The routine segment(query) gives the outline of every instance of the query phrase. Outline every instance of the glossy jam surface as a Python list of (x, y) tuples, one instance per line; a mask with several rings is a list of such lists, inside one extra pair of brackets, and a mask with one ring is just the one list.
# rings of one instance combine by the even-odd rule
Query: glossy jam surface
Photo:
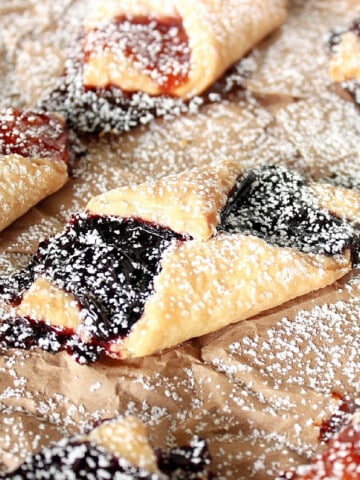
[[(0, 294), (14, 306), (20, 303), (24, 291), (29, 288), (37, 277), (45, 277), (62, 289), (73, 294), (81, 307), (82, 330), (86, 333), (87, 343), (82, 342), (75, 332), (56, 329), (43, 322), (36, 322), (29, 318), (5, 319), (0, 326), (0, 341), (7, 346), (27, 349), (37, 346), (51, 352), (65, 350), (74, 355), (79, 362), (95, 361), (102, 351), (109, 351), (111, 342), (125, 337), (133, 325), (142, 315), (146, 301), (153, 290), (153, 278), (160, 272), (162, 252), (178, 242), (192, 240), (168, 229), (138, 220), (109, 217), (87, 216), (83, 214), (74, 217), (66, 226), (62, 233), (41, 243), (29, 266), (15, 275), (0, 280)], [(320, 253), (330, 255), (341, 253), (346, 247), (355, 245), (356, 236), (351, 226), (318, 207), (313, 196), (300, 176), (281, 167), (263, 167), (251, 171), (239, 179), (222, 213), (221, 222), (218, 228), (219, 232), (252, 234), (276, 245), (295, 248), (305, 252)]]
[(205, 440), (194, 438), (190, 445), (185, 447), (177, 447), (167, 452), (159, 450), (157, 454), (160, 474), (151, 474), (123, 460), (102, 447), (88, 441), (82, 442), (70, 438), (45, 449), (29, 458), (15, 471), (0, 477), (10, 480), (30, 480), (34, 479), (51, 480), (92, 479), (100, 480), (104, 479), (135, 480), (204, 480), (214, 478), (207, 470), (211, 461)]
[(137, 16), (130, 18), (119, 16), (105, 26), (88, 32), (85, 39), (84, 52), (84, 61), (87, 62), (92, 55), (100, 55), (109, 51), (116, 54), (131, 58), (137, 68), (143, 73), (151, 77), (160, 88), (162, 94), (166, 94), (186, 81), (190, 67), (190, 49), (187, 35), (180, 17), (163, 17), (158, 19), (145, 16)]
[(56, 117), (49, 114), (29, 112), (12, 109), (8, 109), (0, 114), (0, 154), (4, 155), (17, 154), (25, 157), (52, 158), (50, 159), (62, 160), (67, 164), (69, 159), (68, 146), (68, 134), (62, 122)]
[[(49, 279), (62, 289), (73, 294), (81, 306), (86, 329), (94, 344), (104, 347), (112, 339), (126, 336), (132, 326), (142, 315), (145, 302), (152, 291), (154, 277), (160, 270), (160, 261), (162, 253), (173, 242), (183, 237), (169, 230), (132, 219), (122, 219), (94, 217), (83, 215), (74, 217), (67, 225), (63, 233), (41, 243), (30, 265), (0, 286), (0, 290), (15, 306), (20, 300), (21, 292), (28, 288), (37, 276), (43, 276)], [(57, 332), (44, 324), (18, 319), (18, 323), (25, 322), (28, 333), (28, 343), (43, 344)], [(13, 323), (4, 322), (1, 327), (2, 334), (0, 338), (8, 344), (14, 344), (13, 337), (17, 343)], [(69, 344), (71, 332), (64, 332), (60, 341), (47, 348), (51, 351), (72, 348)]]
[(28, 318), (16, 317), (8, 320), (4, 319), (0, 326), (0, 343), (5, 345), (9, 348), (18, 348), (26, 350), (30, 350), (34, 347), (40, 347), (41, 349), (50, 353), (56, 353), (61, 351), (65, 351), (73, 357), (79, 364), (91, 363), (97, 361), (101, 353), (106, 351), (106, 346), (96, 341), (88, 343), (83, 342), (72, 330), (55, 328), (44, 322), (35, 321)]
[(270, 243), (283, 247), (292, 247), (304, 252), (332, 255), (343, 252), (345, 248), (352, 245), (355, 240), (354, 229), (347, 223), (337, 218), (318, 206), (315, 198), (301, 176), (284, 168), (271, 166), (254, 169), (240, 178), (223, 211), (218, 229), (230, 233), (242, 233), (256, 236), (262, 238)]

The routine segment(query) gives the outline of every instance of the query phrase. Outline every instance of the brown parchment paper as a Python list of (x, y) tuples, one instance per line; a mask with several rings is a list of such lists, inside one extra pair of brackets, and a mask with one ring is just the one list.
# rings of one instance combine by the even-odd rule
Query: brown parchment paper
[[(207, 438), (213, 458), (213, 471), (222, 479), (274, 479), (280, 470), (308, 461), (318, 447), (319, 425), (335, 411), (339, 403), (334, 393), (356, 397), (360, 395), (360, 322), (360, 276), (356, 270), (336, 284), (254, 318), (149, 357), (130, 361), (116, 361), (104, 358), (92, 365), (81, 366), (65, 353), (52, 355), (39, 351), (6, 350), (0, 355), (0, 459), (4, 470), (14, 468), (30, 453), (64, 436), (80, 432), (97, 420), (132, 413), (148, 425), (150, 440), (154, 446), (164, 447), (186, 442), (195, 434)], [(8, 274), (25, 265), (41, 239), (59, 231), (72, 213), (81, 210), (92, 196), (117, 186), (138, 182), (229, 158), (237, 160), (247, 167), (263, 164), (284, 164), (308, 176), (349, 175), (360, 178), (360, 120), (358, 107), (334, 88), (327, 75), (328, 54), (324, 42), (327, 32), (336, 26), (346, 25), (360, 12), (357, 0), (295, 0), (290, 2), (289, 19), (282, 29), (272, 35), (250, 54), (246, 61), (252, 73), (247, 81), (247, 90), (238, 89), (219, 102), (209, 104), (186, 116), (156, 120), (120, 136), (87, 137), (83, 140), (89, 151), (75, 166), (73, 177), (63, 189), (41, 203), (0, 234), (0, 274)], [(0, 70), (2, 81), (0, 104), (29, 108), (52, 88), (72, 47), (89, 6), (85, 0), (2, 0), (0, 7)]]

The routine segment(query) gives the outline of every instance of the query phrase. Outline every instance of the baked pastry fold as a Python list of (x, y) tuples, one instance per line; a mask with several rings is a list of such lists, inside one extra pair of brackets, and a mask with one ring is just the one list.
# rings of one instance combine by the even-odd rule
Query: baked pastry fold
[(10, 155), (6, 156), (0, 155), (0, 168), (1, 172), (0, 195), (0, 202), (1, 206), (0, 217), (0, 230), (3, 230), (15, 220), (24, 214), (32, 207), (48, 196), (60, 189), (66, 183), (68, 176), (67, 165), (61, 160), (55, 160), (47, 158), (26, 158), (19, 155)]
[[(73, 218), (62, 233), (42, 243), (28, 268), (0, 286), (1, 290), (15, 306), (11, 317), (2, 325), (0, 337), (11, 345), (26, 348), (34, 344), (32, 330), (47, 328), (63, 334), (63, 343), (56, 347), (48, 340), (39, 342), (52, 351), (63, 348), (67, 341), (66, 334), (79, 339), (83, 347), (97, 348), (116, 358), (144, 356), (248, 318), (335, 282), (351, 270), (358, 243), (356, 232), (348, 221), (339, 217), (358, 216), (359, 194), (346, 189), (346, 201), (342, 206), (335, 188), (313, 183), (308, 186), (301, 176), (282, 167), (262, 167), (245, 173), (237, 162), (225, 162), (218, 165), (196, 169), (133, 187), (122, 187), (96, 197), (89, 203), (87, 212)], [(23, 332), (22, 343), (17, 340), (17, 328)], [(333, 205), (338, 217), (329, 213)], [(350, 202), (354, 207), (348, 211)]]
[(56, 116), (8, 109), (0, 114), (0, 170), (1, 174), (0, 191), (0, 231), (5, 228), (39, 202), (61, 188), (66, 182), (68, 178), (68, 161), (69, 157), (68, 146), (68, 136), (62, 119)]
[(214, 478), (209, 469), (211, 460), (206, 441), (197, 437), (193, 437), (188, 445), (175, 447), (166, 451), (159, 448), (155, 450), (150, 444), (146, 428), (143, 422), (132, 416), (126, 416), (102, 422), (85, 435), (77, 435), (63, 439), (56, 443), (44, 448), (27, 459), (14, 471), (0, 476), (9, 480), (15, 480), (20, 478), (65, 479), (75, 478), (79, 480), (92, 478), (101, 479), (110, 478), (128, 480), (172, 480), (188, 478), (195, 480), (203, 480)]
[[(199, 0), (195, 2), (188, 0), (166, 1), (154, 0), (112, 0), (105, 2), (99, 2), (86, 21), (84, 85), (94, 87), (104, 87), (114, 85), (126, 91), (140, 91), (155, 95), (166, 94), (186, 99), (203, 92), (223, 74), (231, 65), (237, 61), (261, 40), (284, 22), (286, 18), (286, 0), (257, 0), (250, 2), (246, 0)], [(133, 25), (133, 36), (141, 36), (143, 25), (151, 25), (150, 29), (158, 31), (151, 33), (151, 41), (148, 36), (135, 52), (129, 53), (130, 48), (118, 47), (126, 41)], [(110, 30), (116, 30), (116, 25), (127, 21), (126, 32), (118, 42), (108, 37), (104, 40), (103, 33), (107, 25), (111, 25)], [(159, 35), (167, 35), (167, 39), (159, 40)], [(163, 58), (166, 54), (170, 57), (166, 62)], [(134, 39), (130, 39), (129, 44), (134, 46)], [(141, 57), (150, 57), (142, 62)], [(98, 33), (99, 43), (95, 42)]]
[(329, 74), (332, 79), (337, 82), (344, 82), (350, 80), (356, 80), (360, 81), (360, 17), (358, 17), (349, 28), (349, 29), (339, 34), (334, 33), (333, 36), (334, 45), (332, 45), (332, 57), (330, 63)]

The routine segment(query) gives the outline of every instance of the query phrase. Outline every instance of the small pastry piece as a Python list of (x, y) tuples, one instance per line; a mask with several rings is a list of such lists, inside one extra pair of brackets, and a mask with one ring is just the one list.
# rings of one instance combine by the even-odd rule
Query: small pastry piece
[[(144, 356), (250, 317), (280, 305), (289, 300), (330, 284), (350, 271), (358, 240), (354, 229), (347, 221), (332, 215), (320, 206), (322, 201), (330, 208), (331, 202), (321, 189), (316, 192), (297, 174), (280, 167), (262, 167), (245, 173), (236, 162), (226, 162), (220, 165), (197, 169), (133, 187), (122, 187), (96, 197), (89, 203), (87, 213), (75, 216), (62, 233), (42, 243), (28, 268), (4, 281), (0, 290), (15, 308), (0, 327), (0, 339), (9, 346), (30, 348), (36, 344), (49, 351), (68, 349), (81, 361), (95, 358), (101, 350), (116, 358)], [(348, 192), (358, 202), (357, 192)], [(341, 206), (337, 205), (337, 213), (343, 213)]]
[(352, 189), (341, 186), (337, 186), (327, 183), (319, 183), (315, 182), (310, 184), (310, 188), (318, 198), (321, 206), (330, 210), (334, 214), (341, 218), (342, 217), (350, 219), (358, 225), (360, 225), (360, 197), (359, 193), (355, 193)]
[(331, 36), (329, 41), (332, 54), (329, 70), (329, 75), (334, 81), (339, 83), (354, 96), (355, 100), (360, 104), (360, 28), (360, 15), (348, 29), (337, 32), (335, 31)]
[(174, 448), (168, 452), (156, 451), (150, 446), (144, 424), (134, 417), (128, 417), (104, 422), (85, 435), (72, 437), (61, 441), (35, 454), (27, 460), (14, 471), (0, 476), (9, 480), (40, 478), (44, 480), (70, 479), (75, 478), (79, 480), (93, 478), (98, 480), (108, 478), (127, 480), (179, 480), (183, 479), (204, 480), (213, 478), (208, 470), (211, 460), (204, 440), (194, 438), (189, 446)]
[(310, 464), (297, 467), (295, 470), (289, 471), (281, 475), (277, 480), (358, 480), (360, 477), (360, 411), (356, 409), (352, 416), (346, 415), (351, 418), (344, 425), (341, 419), (345, 419), (344, 415), (335, 415), (335, 420), (336, 430), (331, 437), (323, 447), (321, 452), (317, 454)]
[(209, 101), (213, 92), (217, 98), (226, 95), (231, 88), (243, 87), (246, 70), (238, 62), (231, 72), (227, 72), (225, 81), (214, 82), (260, 40), (283, 23), (286, 17), (286, 0), (213, 0), (209, 1), (171, 0), (113, 0), (104, 2), (99, 0), (85, 23), (82, 41), (75, 44), (72, 57), (67, 60), (64, 74), (48, 97), (40, 100), (38, 107), (45, 111), (55, 111), (64, 116), (69, 126), (78, 132), (107, 133), (120, 134), (137, 126), (146, 124), (158, 117), (176, 116), (197, 110), (199, 106)]
[(333, 54), (331, 59), (329, 72), (332, 79), (337, 82), (342, 82), (348, 80), (356, 79), (360, 81), (360, 16), (353, 23), (348, 30), (334, 36), (333, 35), (332, 48)]
[(256, 0), (252, 2), (241, 0), (199, 0), (195, 2), (188, 0), (167, 1), (153, 0), (112, 0), (107, 2), (100, 2), (86, 21), (84, 84), (90, 87), (105, 87), (114, 85), (127, 92), (142, 91), (154, 95), (165, 94), (186, 99), (201, 93), (217, 80), (232, 64), (238, 60), (263, 38), (283, 23), (286, 17), (286, 0)]
[(0, 230), (2, 230), (44, 198), (58, 190), (64, 185), (68, 178), (69, 150), (69, 138), (62, 119), (57, 116), (32, 112), (24, 112), (13, 109), (8, 109), (0, 113), (0, 169), (1, 173), (0, 192)]

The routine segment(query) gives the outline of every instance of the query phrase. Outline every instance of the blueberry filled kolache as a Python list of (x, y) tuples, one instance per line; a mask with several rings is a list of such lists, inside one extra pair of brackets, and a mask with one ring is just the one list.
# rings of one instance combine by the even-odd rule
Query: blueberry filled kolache
[(69, 136), (62, 119), (56, 115), (24, 111), (8, 108), (0, 113), (0, 170), (1, 174), (0, 191), (0, 230), (2, 230), (43, 199), (61, 188), (66, 182), (68, 178), (69, 152)]
[(96, 479), (143, 480), (201, 480), (214, 479), (209, 470), (211, 459), (205, 441), (196, 437), (186, 446), (173, 448), (168, 451), (154, 450), (149, 443), (145, 425), (133, 416), (122, 418), (103, 422), (92, 430), (86, 435), (80, 435), (64, 439), (44, 449), (30, 457), (14, 471), (0, 476), (9, 480), (42, 478), (44, 480)]
[[(29, 266), (11, 277), (2, 279), (0, 291), (13, 308), (0, 327), (0, 338), (7, 346), (25, 348), (37, 346), (50, 351), (67, 350), (81, 362), (95, 360), (102, 351), (115, 358), (140, 357), (176, 345), (188, 339), (208, 333), (280, 305), (292, 299), (331, 284), (351, 270), (356, 253), (358, 240), (355, 229), (346, 218), (347, 206), (336, 205), (337, 217), (330, 213), (332, 200), (328, 187), (317, 184), (307, 184), (301, 176), (282, 167), (263, 167), (244, 172), (237, 162), (225, 162), (209, 167), (199, 168), (136, 186), (118, 188), (93, 198), (89, 203), (85, 213), (74, 216), (61, 233), (41, 243)], [(348, 194), (358, 203), (360, 194), (348, 190)]]
[(159, 95), (164, 94), (185, 99), (200, 94), (212, 84), (232, 65), (262, 39), (282, 24), (286, 18), (286, 0), (256, 0), (252, 2), (245, 0), (199, 0), (195, 2), (187, 0), (112, 0), (105, 2), (99, 1), (85, 22), (84, 63), (84, 84), (88, 87), (106, 87), (112, 85), (128, 92), (145, 92), (151, 95)]
[(329, 43), (332, 55), (330, 63), (329, 72), (330, 77), (341, 85), (353, 95), (357, 103), (360, 103), (360, 16), (358, 16), (349, 27), (345, 29), (335, 30), (331, 35), (329, 39)]

